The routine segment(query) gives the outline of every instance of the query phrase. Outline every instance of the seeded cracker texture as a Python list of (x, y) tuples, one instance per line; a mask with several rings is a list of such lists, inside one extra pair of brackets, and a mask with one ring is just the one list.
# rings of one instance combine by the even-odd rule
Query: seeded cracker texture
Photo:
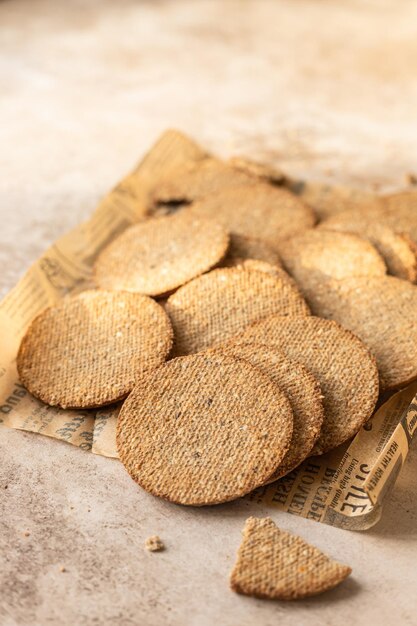
[(153, 200), (156, 205), (165, 203), (180, 202), (189, 202), (226, 189), (246, 185), (256, 184), (258, 179), (250, 173), (241, 171), (215, 158), (209, 158), (197, 163), (187, 164), (175, 170), (167, 177), (160, 180), (154, 191)]
[(299, 292), (298, 286), (295, 280), (281, 267), (277, 265), (272, 265), (263, 261), (252, 259), (247, 259), (240, 264), (235, 266), (236, 268), (248, 271), (258, 271), (266, 273), (279, 279), (284, 283), (288, 285), (294, 289)]
[(218, 354), (200, 354), (172, 360), (142, 378), (122, 407), (117, 426), (117, 445), (120, 458), (132, 478), (148, 492), (179, 504), (200, 506), (221, 503), (241, 497), (264, 483), (281, 462), (289, 448), (292, 434), (293, 415), (290, 404), (286, 397), (268, 377), (245, 362)]
[(369, 242), (353, 234), (313, 229), (281, 244), (280, 253), (285, 268), (296, 281), (304, 295), (307, 296), (319, 286), (324, 278), (331, 277), (339, 279), (352, 276), (370, 276), (386, 274), (386, 267), (382, 258), (376, 250)]
[(319, 228), (328, 230), (354, 233), (366, 239), (372, 243), (385, 261), (389, 274), (415, 283), (417, 279), (417, 246), (407, 234), (394, 232), (392, 228), (365, 214), (358, 211), (345, 211), (326, 220), (320, 224)]
[(375, 356), (380, 378), (381, 389), (393, 389), (403, 387), (417, 378), (417, 287), (409, 282), (392, 277), (386, 277), (350, 278), (339, 281), (328, 281), (320, 287), (310, 299), (311, 306), (316, 314), (329, 319), (334, 319), (357, 335)]
[(224, 267), (233, 267), (238, 266), (249, 260), (256, 260), (268, 263), (274, 266), (279, 266), (281, 265), (279, 256), (277, 252), (263, 240), (239, 235), (231, 235), (230, 240), (230, 244), (226, 255), (221, 264)]
[(261, 344), (252, 344), (236, 343), (218, 347), (214, 351), (236, 358), (240, 358), (267, 375), (285, 394), (290, 402), (293, 413), (293, 432), (290, 447), (284, 459), (272, 476), (268, 478), (267, 483), (272, 482), (291, 471), (296, 467), (308, 456), (319, 436), (324, 417), (321, 389), (317, 381), (302, 364), (287, 358), (282, 352)]
[(201, 351), (206, 348), (218, 345), (242, 331), (250, 324), (272, 314), (295, 316), (309, 316), (309, 310), (302, 296), (295, 287), (282, 279), (260, 271), (248, 271), (234, 268), (214, 270), (194, 280), (182, 287), (168, 299), (165, 309), (171, 320), (174, 330), (174, 355), (183, 355)]
[(207, 196), (197, 201), (184, 210), (192, 211), (200, 215), (211, 217), (219, 220), (230, 233), (262, 239), (274, 248), (281, 241), (313, 226), (315, 222), (313, 211), (303, 201), (286, 189), (272, 186), (261, 182), (224, 190)]
[(380, 208), (382, 208), (382, 221), (393, 228), (397, 232), (408, 234), (414, 242), (417, 243), (417, 190), (409, 191), (391, 194), (379, 198)]
[(250, 343), (243, 343), (237, 342), (215, 348), (220, 353), (242, 359), (268, 376), (285, 394), (290, 402), (293, 413), (293, 430), (290, 447), (283, 461), (266, 482), (270, 483), (290, 472), (302, 462), (310, 453), (319, 436), (324, 417), (324, 411), (320, 386), (316, 379), (301, 363), (287, 358), (284, 353), (265, 345)]
[(65, 298), (58, 304), (45, 310), (30, 325), (21, 343), (17, 358), (17, 366), (20, 379), (31, 393), (49, 405), (65, 408), (87, 408), (103, 406), (124, 398), (131, 390), (139, 376), (145, 371), (156, 367), (164, 361), (172, 344), (172, 329), (168, 318), (163, 309), (154, 301), (146, 296), (124, 292), (86, 291), (76, 296)]
[(278, 528), (270, 518), (259, 519), (251, 517), (246, 522), (243, 533), (243, 540), (238, 552), (238, 558), (231, 575), (230, 582), (232, 590), (238, 593), (265, 599), (294, 600), (316, 595), (335, 587), (350, 575), (352, 569), (331, 559), (318, 549), (297, 536)]
[(237, 340), (265, 344), (282, 351), (289, 358), (300, 362), (318, 379), (323, 395), (324, 419), (319, 438), (313, 449), (312, 454), (322, 454), (336, 447), (356, 434), (360, 428), (372, 415), (377, 401), (379, 389), (377, 369), (375, 359), (365, 345), (352, 333), (333, 321), (315, 317), (295, 318), (272, 316), (250, 326)]
[(169, 292), (209, 269), (220, 261), (227, 251), (229, 239), (224, 228), (213, 220), (184, 212), (176, 214), (152, 219), (130, 227), (104, 250), (95, 264), (95, 278), (98, 285), (107, 289), (133, 291), (155, 296)]

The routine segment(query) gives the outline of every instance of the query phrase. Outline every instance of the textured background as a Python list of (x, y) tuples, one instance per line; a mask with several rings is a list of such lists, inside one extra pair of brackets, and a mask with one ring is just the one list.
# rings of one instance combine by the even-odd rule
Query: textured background
[[(365, 186), (400, 187), (405, 173), (417, 170), (417, 3), (412, 0), (360, 0), (218, 1), (4, 0), (0, 2), (0, 291), (4, 295), (41, 251), (59, 235), (89, 215), (100, 197), (132, 166), (166, 127), (179, 127), (222, 155), (245, 153), (281, 165), (292, 174)], [(286, 605), (238, 597), (228, 591), (227, 580), (246, 515), (265, 512), (244, 502), (203, 510), (182, 509), (152, 498), (135, 486), (118, 462), (98, 457), (42, 437), (1, 429), (0, 490), (0, 625), (193, 625), (272, 625), (320, 626), (351, 622), (357, 625), (415, 623), (415, 564), (417, 557), (416, 453), (410, 456), (380, 525), (364, 534), (354, 534), (275, 512), (272, 517), (285, 528), (299, 533), (354, 568), (354, 576), (334, 592), (313, 600)], [(158, 532), (168, 545), (167, 552), (153, 555), (142, 550), (145, 537)]]

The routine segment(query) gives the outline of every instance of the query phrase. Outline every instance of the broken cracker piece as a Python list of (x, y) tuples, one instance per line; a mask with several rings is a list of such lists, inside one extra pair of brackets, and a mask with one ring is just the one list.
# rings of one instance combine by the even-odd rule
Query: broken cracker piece
[(268, 599), (293, 600), (313, 596), (335, 587), (351, 574), (351, 568), (332, 560), (318, 549), (297, 536), (279, 529), (270, 518), (259, 519), (251, 517), (246, 522), (243, 533), (243, 541), (239, 549), (237, 561), (231, 575), (230, 582), (232, 590), (241, 594)]

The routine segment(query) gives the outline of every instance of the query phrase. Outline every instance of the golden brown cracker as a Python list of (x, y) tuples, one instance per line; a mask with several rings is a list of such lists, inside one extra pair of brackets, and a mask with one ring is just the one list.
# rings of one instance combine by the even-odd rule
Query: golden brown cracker
[(227, 251), (229, 238), (224, 228), (213, 220), (183, 212), (173, 215), (156, 218), (132, 226), (108, 246), (100, 255), (95, 265), (95, 280), (100, 287), (107, 289), (133, 291), (155, 296), (166, 294), (217, 264)]
[(378, 251), (384, 260), (390, 274), (411, 282), (417, 282), (417, 246), (408, 235), (397, 232), (391, 227), (381, 221), (381, 214), (375, 215), (366, 210), (362, 212), (356, 210), (343, 212), (324, 221), (319, 225), (320, 229), (353, 233), (367, 239)]
[(117, 426), (117, 444), (120, 458), (132, 478), (152, 494), (180, 504), (198, 506), (215, 504), (239, 498), (263, 483), (282, 461), (289, 447), (292, 433), (292, 410), (286, 397), (268, 377), (247, 363), (223, 355), (206, 353), (172, 360), (142, 378), (122, 407)]
[(264, 272), (242, 270), (235, 268), (224, 268), (214, 270), (193, 280), (176, 291), (168, 300), (165, 307), (174, 328), (174, 355), (190, 354), (222, 343), (243, 330), (251, 323), (274, 313), (281, 315), (298, 316), (308, 315), (309, 311), (300, 293), (288, 282)]
[(89, 290), (74, 297), (66, 297), (56, 305), (45, 310), (31, 323), (21, 343), (17, 358), (17, 368), (21, 381), (33, 395), (50, 405), (65, 408), (82, 408), (97, 407), (115, 402), (128, 394), (142, 372), (156, 367), (164, 361), (172, 345), (172, 330), (168, 317), (160, 306), (149, 297), (138, 294)]
[(256, 184), (244, 185), (211, 194), (195, 202), (187, 209), (198, 214), (215, 218), (222, 223), (229, 233), (258, 238), (267, 241), (271, 247), (275, 248), (279, 242), (313, 226), (315, 221), (312, 210), (296, 196), (286, 189), (269, 185), (258, 181)]
[(313, 454), (322, 454), (336, 447), (356, 434), (360, 428), (373, 413), (378, 397), (378, 372), (374, 358), (366, 346), (356, 336), (336, 322), (312, 316), (306, 317), (288, 317), (272, 316), (252, 325), (236, 340), (266, 344), (283, 352), (288, 358), (299, 361), (315, 376), (319, 383), (323, 394), (324, 420), (319, 438), (313, 449)]
[(270, 518), (259, 519), (251, 517), (246, 521), (243, 533), (243, 540), (238, 552), (237, 561), (231, 574), (230, 582), (232, 590), (241, 594), (267, 599), (294, 600), (316, 595), (335, 587), (351, 574), (351, 568), (335, 561), (300, 537), (279, 529)]
[(320, 386), (315, 378), (301, 363), (289, 359), (281, 352), (268, 346), (259, 344), (237, 343), (225, 344), (216, 348), (215, 352), (244, 360), (264, 373), (285, 393), (291, 405), (294, 421), (292, 438), (288, 452), (279, 466), (267, 482), (273, 482), (291, 471), (296, 467), (308, 456), (319, 436), (324, 417), (324, 411)]
[(383, 277), (347, 278), (342, 281), (328, 281), (318, 288), (309, 301), (315, 314), (330, 319), (334, 319), (357, 335), (375, 356), (379, 372), (381, 389), (398, 389), (417, 378), (417, 287), (406, 281), (388, 276)]
[(373, 246), (368, 241), (350, 233), (338, 232), (316, 229), (312, 229), (285, 242), (280, 247), (280, 254), (284, 266), (297, 283), (304, 294), (308, 295), (324, 279), (329, 277), (340, 278), (352, 276), (362, 276), (385, 275), (386, 267), (382, 258)]

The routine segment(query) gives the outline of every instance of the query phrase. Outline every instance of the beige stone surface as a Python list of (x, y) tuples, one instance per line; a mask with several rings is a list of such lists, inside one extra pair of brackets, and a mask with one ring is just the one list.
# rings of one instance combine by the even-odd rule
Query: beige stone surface
[[(0, 291), (4, 295), (35, 257), (56, 237), (89, 215), (100, 197), (125, 174), (167, 126), (179, 127), (225, 157), (240, 152), (285, 168), (292, 175), (360, 185), (400, 188), (406, 172), (416, 171), (417, 37), (417, 4), (412, 0), (295, 0), (198, 1), (70, 0), (7, 0), (0, 3), (0, 265)], [(357, 625), (414, 624), (417, 546), (417, 454), (411, 453), (379, 526), (363, 534), (338, 530), (241, 501), (212, 509), (185, 509), (147, 496), (129, 477), (120, 464), (39, 436), (0, 428), (0, 622), (2, 626), (89, 625), (194, 626), (276, 625), (319, 626), (352, 623)], [(289, 605), (235, 596), (227, 586), (245, 517), (268, 514), (284, 529), (296, 532), (354, 570), (351, 579), (325, 596)], [(168, 549), (153, 555), (142, 548), (147, 536), (161, 535)]]

